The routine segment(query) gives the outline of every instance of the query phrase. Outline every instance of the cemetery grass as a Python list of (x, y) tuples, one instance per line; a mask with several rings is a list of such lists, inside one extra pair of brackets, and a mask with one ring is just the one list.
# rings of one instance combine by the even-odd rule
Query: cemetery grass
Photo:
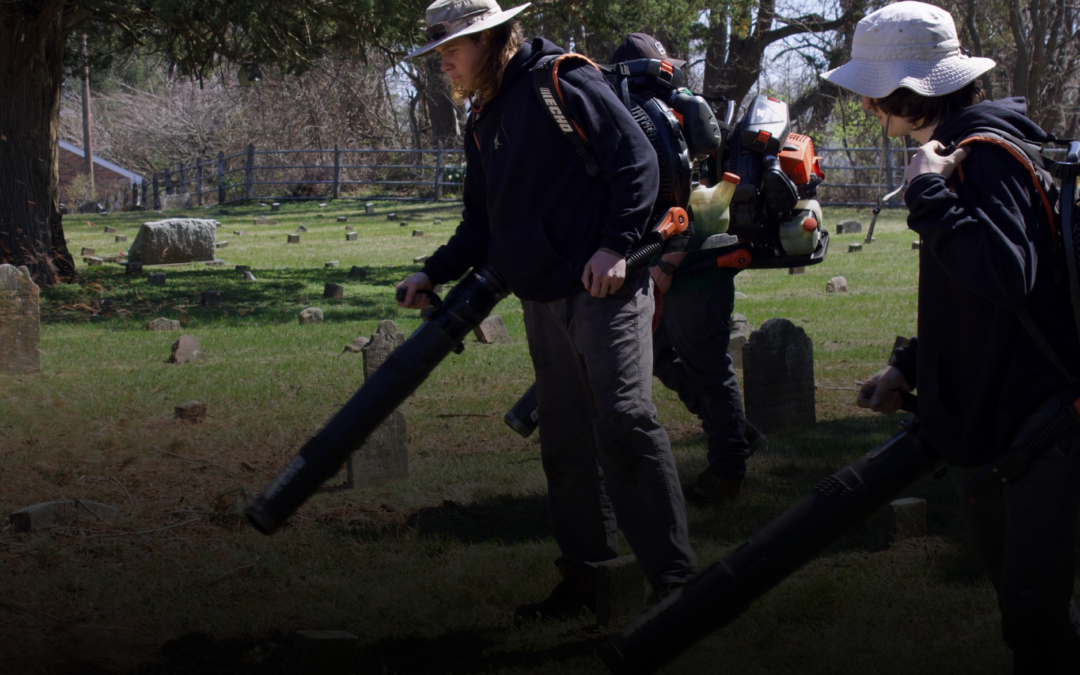
[[(467, 344), (463, 355), (449, 357), (404, 406), (409, 432), (410, 478), (360, 490), (342, 490), (343, 471), (274, 537), (259, 535), (243, 521), (242, 510), (362, 382), (362, 358), (342, 348), (389, 317), (407, 334), (419, 324), (417, 315), (393, 304), (393, 285), (451, 236), (461, 205), (382, 203), (371, 217), (356, 202), (332, 202), (327, 206), (284, 204), (275, 225), (254, 225), (265, 206), (232, 207), (219, 216), (222, 269), (200, 265), (166, 268), (167, 284), (159, 288), (114, 266), (80, 267), (81, 281), (42, 292), (42, 372), (0, 380), (0, 504), (7, 513), (36, 502), (76, 498), (108, 503), (121, 511), (116, 525), (85, 519), (30, 534), (0, 533), (0, 673), (285, 673), (292, 632), (302, 629), (343, 629), (361, 637), (354, 673), (603, 673), (593, 650), (617, 627), (598, 629), (591, 618), (514, 626), (513, 607), (543, 598), (558, 581), (537, 438), (522, 439), (503, 425), (502, 415), (532, 381), (519, 301), (507, 299), (498, 308), (515, 342), (511, 345)], [(966, 539), (949, 479), (925, 481), (910, 492), (929, 500), (929, 536), (876, 551), (874, 527), (864, 526), (753, 605), (739, 620), (702, 642), (666, 670), (670, 673), (1007, 673), (1010, 659), (1001, 642), (994, 593)], [(864, 235), (835, 235), (827, 261), (802, 275), (752, 270), (738, 276), (736, 308), (756, 327), (771, 317), (787, 317), (804, 328), (814, 342), (818, 424), (812, 432), (770, 435), (767, 449), (752, 458), (740, 501), (730, 506), (689, 508), (692, 540), (703, 566), (724, 555), (808, 492), (816, 482), (892, 435), (900, 418), (874, 416), (854, 407), (856, 381), (881, 368), (895, 336), (915, 333), (917, 258), (900, 212), (886, 212), (878, 225), (878, 240), (857, 254), (846, 249)], [(705, 437), (675, 396), (656, 382), (654, 396), (685, 482), (705, 467)], [(65, 217), (70, 249), (118, 250), (106, 223), (132, 239), (148, 214)], [(165, 363), (178, 333), (146, 332), (146, 323), (160, 316), (176, 319), (201, 343), (207, 359), (181, 366)], [(209, 418), (200, 425), (181, 426), (171, 418), (174, 404), (194, 399), (208, 404)], [(296, 315), (310, 305), (324, 309), (323, 325), (299, 326)], [(199, 307), (200, 290), (222, 289), (222, 307)], [(851, 292), (826, 296), (825, 281), (845, 275)], [(327, 280), (346, 285), (344, 300), (321, 299)], [(828, 225), (854, 215), (867, 225), (869, 213), (828, 210)], [(113, 298), (117, 314), (95, 315), (92, 300)], [(360, 240), (347, 243), (337, 215), (347, 215)], [(259, 282), (244, 283), (236, 264), (251, 265)], [(353, 264), (369, 270), (364, 282), (347, 278)], [(303, 223), (301, 244), (286, 244), (286, 236)]]

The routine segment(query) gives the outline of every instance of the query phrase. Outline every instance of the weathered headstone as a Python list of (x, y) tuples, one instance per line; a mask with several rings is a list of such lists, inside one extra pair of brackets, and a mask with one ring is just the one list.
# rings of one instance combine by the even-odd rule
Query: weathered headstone
[(147, 330), (152, 332), (180, 330), (181, 326), (180, 322), (176, 320), (172, 320), (164, 317), (160, 317), (147, 324)]
[(347, 216), (343, 215), (337, 217), (337, 222), (342, 223), (347, 222), (348, 218)]
[(433, 224), (435, 225), (439, 225), (442, 223), (441, 219), (436, 218), (436, 219), (433, 220)]
[(164, 286), (166, 281), (166, 273), (153, 273), (148, 275), (148, 284), (158, 286)]
[(141, 262), (147, 265), (200, 262), (214, 259), (214, 246), (217, 221), (206, 219), (185, 219), (177, 218), (143, 223), (128, 252), (129, 260)]
[(88, 266), (100, 266), (104, 264), (104, 259), (100, 257), (92, 256), (88, 256), (84, 258), (84, 260)]
[(127, 242), (128, 239), (126, 235), (116, 235), (115, 238), (115, 243), (120, 243)]
[(730, 339), (728, 349), (728, 353), (732, 359), (733, 367), (742, 369), (742, 350), (743, 346), (753, 332), (753, 327), (742, 313), (733, 313), (730, 328)]
[(359, 641), (358, 637), (345, 631), (335, 630), (302, 630), (295, 634), (289, 661), (289, 675), (350, 675), (353, 671), (353, 661)]
[(244, 274), (244, 282), (256, 282), (259, 280), (255, 276), (251, 271), (246, 271), (242, 274)]
[(174, 406), (174, 412), (175, 418), (184, 422), (193, 424), (200, 423), (205, 420), (207, 413), (207, 408), (205, 404), (201, 402), (192, 400)]
[(863, 245), (859, 243), (853, 243), (848, 245), (848, 252), (851, 253), (861, 252), (863, 248)]
[(797, 267), (793, 267), (789, 268), (789, 275), (801, 275), (805, 274), (806, 270), (805, 266), (801, 266)]
[(486, 344), (509, 344), (513, 342), (503, 321), (500, 315), (491, 315), (484, 319), (474, 330), (474, 335), (479, 342)]
[(622, 618), (636, 617), (645, 610), (645, 577), (634, 555), (628, 555), (599, 563), (596, 567), (595, 579), (596, 589), (596, 617), (598, 626), (606, 626)]
[(405, 227), (409, 226), (409, 222), (407, 221), (401, 221), (399, 224), (400, 227)]
[(339, 284), (329, 282), (324, 285), (324, 293), (323, 297), (327, 299), (340, 299), (344, 297), (344, 286)]
[(118, 514), (117, 509), (108, 505), (84, 499), (45, 502), (25, 507), (9, 514), (9, 520), (14, 532), (33, 532), (50, 525), (68, 523), (78, 515), (115, 524)]
[(40, 370), (40, 292), (26, 266), (17, 267), (7, 264), (0, 264), (0, 373), (27, 373)]
[(105, 226), (104, 229), (104, 234), (116, 234), (117, 231), (115, 227), (109, 226)]
[(862, 231), (862, 224), (856, 220), (847, 220), (839, 222), (836, 228), (837, 234), (847, 234), (858, 233)]
[(289, 234), (288, 236), (287, 243), (292, 244), (300, 244), (300, 234)]
[(355, 227), (351, 225), (346, 225), (345, 230), (347, 232), (351, 232), (355, 230)]
[(330, 260), (332, 261), (327, 261), (324, 266), (327, 268), (335, 268), (339, 266), (339, 261), (335, 260)]
[(272, 203), (271, 206), (271, 212), (280, 212), (281, 204), (279, 203)]
[(223, 299), (223, 294), (221, 290), (206, 290), (201, 293), (201, 305), (205, 307), (217, 307), (222, 305)]
[(413, 230), (412, 232), (412, 236), (415, 237), (423, 237), (425, 233), (421, 230)]
[(297, 226), (297, 232), (300, 233), (304, 233), (308, 232), (308, 227), (302, 224)]
[(912, 242), (911, 247), (912, 250), (920, 250), (921, 248), (921, 240), (916, 240)]
[(826, 284), (826, 293), (847, 293), (848, 289), (847, 282), (844, 276), (838, 276), (830, 279)]
[(816, 420), (812, 341), (803, 329), (786, 319), (770, 319), (752, 334), (743, 347), (744, 394), (746, 418), (764, 433), (784, 428), (805, 428), (814, 426)]
[(343, 353), (362, 353), (363, 348), (370, 342), (370, 338), (360, 336), (344, 347)]
[(358, 232), (347, 232), (345, 239), (347, 241), (358, 241)]
[(399, 410), (395, 410), (368, 436), (363, 445), (348, 456), (346, 464), (348, 487), (355, 489), (379, 483), (383, 481), (408, 478), (407, 428), (405, 414)]
[(125, 267), (125, 274), (128, 276), (140, 276), (144, 273), (143, 263), (139, 262), (133, 262), (129, 261)]
[(222, 241), (218, 242), (215, 243), (215, 247), (216, 249), (220, 249), (228, 247), (229, 243), (226, 239)]
[(300, 325), (317, 325), (323, 323), (323, 313), (321, 309), (313, 307), (302, 310), (299, 315), (299, 321)]
[(374, 214), (375, 212), (375, 207), (374, 203), (366, 203), (365, 206), (365, 213), (368, 214)]
[(902, 498), (890, 502), (881, 513), (878, 519), (879, 529), (878, 548), (886, 548), (899, 539), (923, 537), (927, 534), (927, 503), (925, 499), (917, 498)]
[(193, 337), (189, 335), (182, 335), (172, 346), (172, 353), (168, 361), (177, 364), (182, 364), (203, 359), (205, 356), (198, 341)]
[(368, 378), (385, 362), (392, 352), (404, 343), (405, 337), (392, 320), (382, 320), (363, 351), (364, 355), (364, 379)]
[(349, 277), (353, 279), (366, 279), (367, 273), (367, 269), (357, 266), (353, 266), (350, 271)]
[(80, 255), (84, 257), (87, 256), (92, 256), (96, 255), (96, 251), (94, 248), (82, 247)]
[(396, 220), (397, 216), (395, 212), (391, 212), (387, 214), (387, 219), (393, 221), (391, 220)]

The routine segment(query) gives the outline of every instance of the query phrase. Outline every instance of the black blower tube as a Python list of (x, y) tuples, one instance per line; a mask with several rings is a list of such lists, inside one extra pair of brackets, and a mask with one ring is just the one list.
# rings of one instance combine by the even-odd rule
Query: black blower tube
[(508, 293), (507, 282), (492, 268), (485, 265), (474, 269), (456, 286), (405, 343), (394, 351), (387, 360), (317, 434), (304, 445), (297, 456), (246, 510), (247, 519), (263, 534), (271, 535), (328, 479), (337, 472), (350, 453), (362, 445), (367, 438), (428, 376), (431, 372), (494, 308)]
[(851, 464), (819, 482), (813, 491), (723, 559), (708, 567), (683, 587), (646, 611), (641, 617), (599, 648), (600, 657), (614, 675), (633, 675), (653, 673), (706, 636), (738, 618), (749, 605), (911, 487), (944, 466), (944, 460), (922, 440), (917, 421), (905, 422), (903, 431)]

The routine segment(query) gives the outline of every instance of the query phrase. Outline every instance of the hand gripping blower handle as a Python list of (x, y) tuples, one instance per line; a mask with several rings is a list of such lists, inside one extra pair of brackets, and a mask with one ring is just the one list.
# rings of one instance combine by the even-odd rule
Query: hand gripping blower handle
[(272, 534), (329, 478), (336, 473), (351, 452), (361, 446), (368, 437), (428, 376), (445, 357), (460, 346), (463, 340), (508, 294), (508, 283), (492, 268), (486, 265), (474, 268), (437, 306), (418, 329), (387, 360), (317, 434), (304, 445), (297, 456), (246, 510), (247, 519), (263, 534)]

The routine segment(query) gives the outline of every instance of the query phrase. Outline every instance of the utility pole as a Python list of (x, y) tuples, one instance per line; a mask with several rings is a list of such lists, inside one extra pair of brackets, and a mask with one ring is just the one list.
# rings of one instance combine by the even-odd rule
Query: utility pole
[(84, 32), (82, 39), (82, 73), (83, 77), (82, 88), (83, 130), (84, 168), (88, 181), (88, 189), (87, 200), (92, 202), (95, 198), (93, 163), (93, 157), (90, 126), (91, 125), (88, 52), (87, 43), (87, 36)]

